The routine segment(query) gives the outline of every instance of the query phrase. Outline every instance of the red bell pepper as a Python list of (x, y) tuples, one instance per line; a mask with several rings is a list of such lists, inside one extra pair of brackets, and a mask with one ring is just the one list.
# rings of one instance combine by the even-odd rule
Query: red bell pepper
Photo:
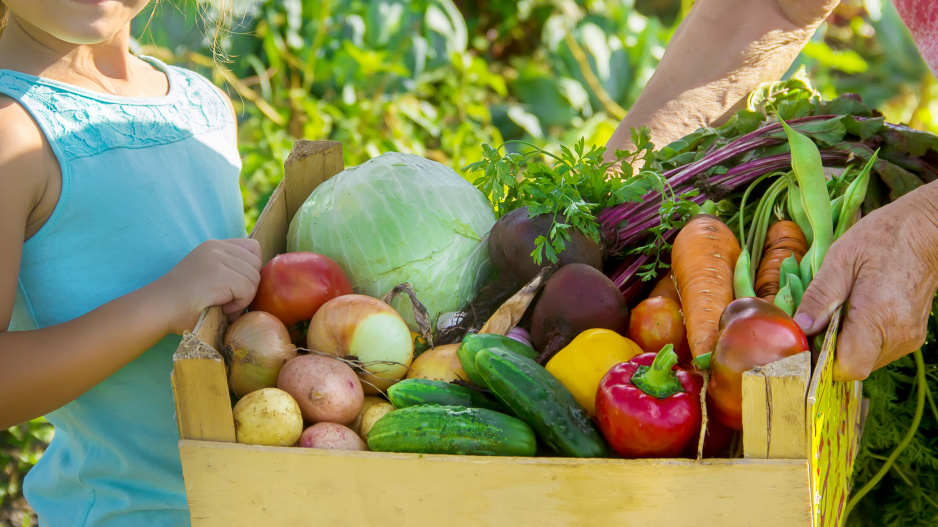
[(609, 444), (620, 456), (630, 458), (653, 457), (677, 457), (688, 453), (691, 445), (696, 445), (701, 425), (699, 394), (702, 382), (699, 376), (677, 366), (677, 356), (669, 343), (658, 354), (644, 353), (627, 362), (618, 364), (606, 373), (599, 386), (596, 397), (597, 420), (601, 431)]
[(736, 430), (742, 430), (742, 374), (746, 371), (807, 350), (808, 344), (805, 334), (795, 321), (777, 306), (763, 299), (745, 296), (730, 303), (722, 314), (719, 327), (720, 331), (710, 362), (711, 377), (708, 386), (707, 397), (713, 404), (714, 415), (709, 416)]

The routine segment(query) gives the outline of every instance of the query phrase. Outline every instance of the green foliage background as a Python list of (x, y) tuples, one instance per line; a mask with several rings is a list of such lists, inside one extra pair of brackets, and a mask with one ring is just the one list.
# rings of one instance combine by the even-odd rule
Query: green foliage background
[[(459, 169), (481, 158), (481, 144), (521, 138), (552, 150), (585, 136), (587, 144), (604, 144), (627, 109), (632, 106), (656, 66), (674, 29), (691, 2), (684, 0), (339, 0), (235, 0), (232, 29), (213, 50), (213, 21), (219, 17), (211, 2), (161, 2), (135, 21), (136, 51), (202, 72), (230, 94), (238, 113), (245, 215), (250, 229), (282, 175), (282, 164), (296, 138), (341, 140), (347, 165), (356, 165), (389, 149), (420, 154)], [(887, 0), (846, 0), (819, 30), (792, 68), (805, 64), (813, 83), (827, 97), (853, 91), (886, 114), (888, 120), (938, 133), (938, 84), (921, 61), (909, 35)], [(36, 461), (52, 435), (51, 426), (39, 419), (0, 432), (0, 525), (35, 525), (35, 519), (20, 496), (22, 477)], [(873, 375), (880, 396), (872, 407), (895, 416), (895, 422), (873, 422), (874, 442), (865, 437), (856, 486), (867, 480), (889, 452), (908, 425), (914, 404), (908, 393), (910, 363), (902, 363)], [(923, 523), (903, 523), (902, 501), (884, 509), (863, 501), (851, 523), (875, 525), (934, 525), (938, 507), (926, 496), (913, 504)], [(934, 475), (914, 475), (922, 467), (938, 468), (934, 457), (920, 456), (902, 463), (880, 487), (909, 485), (921, 489), (938, 489)], [(933, 431), (922, 438), (921, 451), (936, 450)], [(935, 353), (931, 353), (929, 376), (935, 381)], [(938, 424), (937, 416), (922, 425), (928, 431)], [(910, 481), (910, 475), (931, 480)]]

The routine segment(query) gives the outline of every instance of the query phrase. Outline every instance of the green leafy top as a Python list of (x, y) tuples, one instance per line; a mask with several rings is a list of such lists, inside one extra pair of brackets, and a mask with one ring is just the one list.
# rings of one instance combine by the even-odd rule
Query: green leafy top
[[(487, 144), (483, 145), (483, 160), (467, 165), (463, 171), (483, 173), (473, 182), (491, 201), (498, 217), (518, 208), (527, 206), (531, 217), (543, 214), (554, 214), (555, 216), (547, 237), (541, 236), (536, 239), (536, 247), (532, 255), (535, 263), (540, 264), (544, 255), (554, 264), (570, 239), (570, 229), (578, 230), (597, 243), (601, 243), (596, 214), (603, 209), (626, 202), (640, 202), (645, 195), (656, 189), (663, 192), (665, 185), (647, 127), (632, 131), (633, 141), (637, 146), (634, 152), (625, 150), (615, 151), (615, 161), (604, 161), (605, 148), (593, 145), (588, 151), (582, 138), (571, 149), (562, 145), (558, 155), (522, 141), (510, 141), (497, 148)], [(502, 154), (502, 150), (509, 142), (531, 147), (531, 151), (524, 154), (514, 152)], [(636, 171), (635, 165), (642, 161), (642, 169)]]

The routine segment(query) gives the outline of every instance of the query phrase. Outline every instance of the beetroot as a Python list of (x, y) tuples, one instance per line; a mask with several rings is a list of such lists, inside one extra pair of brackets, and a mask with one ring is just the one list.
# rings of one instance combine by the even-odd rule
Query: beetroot
[(544, 360), (563, 347), (578, 334), (586, 329), (603, 328), (613, 330), (624, 336), (627, 332), (629, 320), (629, 310), (624, 297), (615, 284), (600, 271), (588, 265), (576, 263), (563, 266), (549, 278), (532, 314), (531, 334), (535, 349), (542, 352)]
[[(548, 237), (552, 222), (552, 215), (544, 214), (530, 218), (527, 206), (509, 212), (497, 220), (491, 230), (488, 246), (491, 262), (498, 272), (506, 276), (515, 284), (524, 284), (533, 279), (542, 268), (553, 265), (545, 256), (540, 265), (535, 264), (532, 255), (536, 247), (536, 239), (540, 236)], [(602, 269), (603, 257), (602, 248), (577, 229), (568, 229), (570, 237), (565, 243), (565, 248), (559, 255), (556, 265), (562, 266), (573, 263), (583, 263), (597, 269)]]

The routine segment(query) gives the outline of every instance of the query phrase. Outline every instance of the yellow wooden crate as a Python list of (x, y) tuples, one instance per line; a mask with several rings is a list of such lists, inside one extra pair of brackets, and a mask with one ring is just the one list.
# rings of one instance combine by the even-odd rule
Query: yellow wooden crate
[[(812, 374), (809, 352), (754, 370), (744, 375), (744, 459), (663, 459), (641, 460), (457, 456), (354, 452), (236, 444), (224, 363), (217, 351), (228, 323), (219, 307), (206, 309), (192, 333), (185, 336), (174, 357), (173, 385), (180, 436), (179, 447), (193, 526), (283, 525), (364, 526), (482, 525), (529, 526), (610, 525), (637, 526), (680, 525), (817, 527), (840, 526), (849, 486), (849, 478), (859, 439), (860, 384), (832, 381), (832, 356), (837, 326), (833, 322)], [(284, 181), (277, 187), (251, 235), (261, 243), (265, 262), (285, 250), (287, 229), (291, 218), (315, 187), (343, 169), (341, 143), (298, 141), (286, 162)]]

